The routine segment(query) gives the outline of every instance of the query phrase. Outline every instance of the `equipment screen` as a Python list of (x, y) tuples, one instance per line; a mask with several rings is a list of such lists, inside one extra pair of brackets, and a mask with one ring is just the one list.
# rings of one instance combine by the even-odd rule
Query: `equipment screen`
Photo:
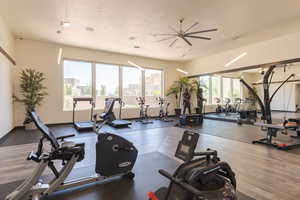
[(189, 153), (190, 149), (190, 147), (186, 145), (184, 145), (182, 144), (180, 148), (180, 151), (184, 153)]

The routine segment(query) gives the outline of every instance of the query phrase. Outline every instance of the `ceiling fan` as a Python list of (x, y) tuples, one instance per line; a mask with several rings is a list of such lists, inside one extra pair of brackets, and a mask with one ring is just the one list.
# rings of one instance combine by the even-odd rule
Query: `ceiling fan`
[(211, 32), (217, 31), (217, 29), (211, 29), (198, 31), (188, 32), (190, 31), (196, 26), (200, 23), (197, 22), (193, 24), (185, 30), (183, 30), (182, 25), (184, 21), (184, 19), (180, 19), (179, 22), (179, 30), (177, 30), (170, 26), (170, 29), (175, 33), (159, 34), (154, 34), (154, 36), (161, 36), (166, 37), (157, 41), (158, 42), (160, 42), (175, 39), (170, 43), (169, 47), (171, 47), (180, 39), (184, 40), (188, 45), (192, 46), (192, 43), (187, 39), (191, 38), (196, 39), (211, 40), (211, 38), (207, 37), (199, 36), (195, 34), (197, 34)]

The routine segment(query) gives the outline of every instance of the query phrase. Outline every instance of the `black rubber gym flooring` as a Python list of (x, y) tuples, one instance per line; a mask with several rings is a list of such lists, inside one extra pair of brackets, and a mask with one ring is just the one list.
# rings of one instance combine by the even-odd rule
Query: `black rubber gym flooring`
[[(114, 180), (104, 184), (91, 184), (84, 187), (80, 187), (62, 192), (58, 192), (50, 196), (47, 200), (116, 200), (147, 200), (147, 193), (150, 191), (154, 191), (162, 186), (167, 186), (169, 182), (166, 179), (159, 175), (158, 170), (160, 169), (164, 169), (170, 172), (173, 172), (179, 164), (178, 162), (160, 153), (149, 153), (143, 155), (139, 157), (135, 166), (134, 171), (136, 175), (134, 181), (126, 179), (114, 179)], [(0, 185), (0, 199), (4, 199), (7, 194), (12, 191), (22, 182), (20, 181), (11, 183)], [(74, 177), (90, 175), (94, 167), (90, 167), (88, 168), (78, 168), (73, 171), (69, 178), (70, 180)], [(253, 200), (253, 198), (238, 192), (239, 200)]]

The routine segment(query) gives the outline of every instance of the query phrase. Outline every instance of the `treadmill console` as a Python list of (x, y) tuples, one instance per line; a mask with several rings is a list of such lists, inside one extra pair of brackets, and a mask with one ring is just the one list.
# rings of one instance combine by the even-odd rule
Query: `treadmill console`
[(199, 134), (194, 132), (189, 131), (185, 131), (180, 142), (179, 143), (176, 150), (175, 157), (185, 162), (187, 162), (193, 159), (195, 149), (197, 145), (199, 137)]

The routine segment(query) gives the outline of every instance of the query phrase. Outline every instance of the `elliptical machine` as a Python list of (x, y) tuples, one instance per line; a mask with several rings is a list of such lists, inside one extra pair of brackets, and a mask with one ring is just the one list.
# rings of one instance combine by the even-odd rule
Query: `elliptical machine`
[(235, 175), (228, 163), (220, 161), (216, 151), (208, 149), (203, 152), (195, 152), (199, 136), (199, 134), (191, 131), (185, 131), (181, 140), (178, 145), (175, 155), (175, 157), (185, 162), (177, 168), (173, 175), (170, 174), (164, 170), (159, 170), (159, 173), (171, 181), (170, 182), (169, 186), (158, 189), (155, 193), (151, 192), (148, 193), (149, 200), (217, 200), (221, 199), (232, 200), (237, 200), (236, 191), (236, 182)]
[(149, 119), (148, 113), (149, 105), (145, 105), (145, 97), (139, 97), (135, 99), (138, 101), (138, 104), (140, 108), (139, 115), (139, 120), (138, 118), (137, 122), (141, 122), (142, 124), (146, 124), (153, 123), (153, 121)]
[[(38, 163), (37, 167), (29, 177), (16, 189), (5, 198), (5, 200), (26, 200), (30, 199), (35, 200), (40, 200), (57, 191), (63, 190), (105, 180), (114, 177), (123, 177), (133, 179), (135, 175), (131, 171), (136, 161), (138, 152), (132, 143), (121, 137), (120, 136), (108, 133), (100, 133), (99, 130), (105, 123), (107, 119), (102, 123), (93, 125), (97, 128), (98, 140), (96, 144), (96, 160), (95, 175), (90, 177), (84, 177), (77, 180), (65, 181), (77, 162), (79, 162), (83, 160), (85, 156), (85, 144), (81, 143), (77, 144), (70, 141), (65, 141), (66, 138), (72, 137), (75, 135), (69, 135), (56, 138), (51, 131), (39, 118), (35, 112), (30, 112), (29, 114), (32, 120), (43, 135), (39, 142), (37, 152), (30, 154), (27, 159)], [(42, 176), (47, 167), (53, 172), (54, 176), (52, 180), (47, 183), (42, 182)], [(43, 147), (45, 139), (49, 141), (52, 148), (49, 152), (45, 152)], [(59, 171), (55, 165), (58, 161), (62, 161), (62, 166)]]
[(165, 98), (160, 97), (156, 98), (156, 100), (157, 100), (160, 107), (158, 119), (163, 121), (166, 122), (171, 122), (174, 120), (170, 119), (169, 118), (169, 112), (168, 110), (170, 103), (165, 101), (167, 100), (163, 99)]

